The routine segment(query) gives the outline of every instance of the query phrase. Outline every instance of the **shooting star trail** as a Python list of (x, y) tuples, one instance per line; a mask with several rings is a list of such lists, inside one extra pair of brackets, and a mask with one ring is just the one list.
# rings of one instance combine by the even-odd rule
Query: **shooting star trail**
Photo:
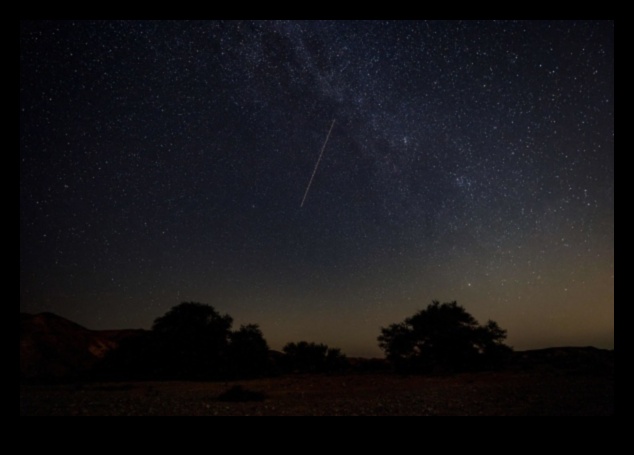
[(324, 143), (321, 149), (318, 159), (316, 163), (312, 174), (309, 181), (302, 200), (300, 206), (302, 208), (306, 199), (314, 178), (318, 167), (321, 160), (327, 143), (329, 139), (330, 135), (335, 123), (335, 119), (333, 119), (332, 123)]

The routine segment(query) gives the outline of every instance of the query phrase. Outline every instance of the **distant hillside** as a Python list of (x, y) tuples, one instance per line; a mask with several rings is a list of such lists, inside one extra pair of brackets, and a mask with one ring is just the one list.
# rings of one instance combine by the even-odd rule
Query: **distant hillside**
[(20, 313), (20, 379), (65, 379), (81, 377), (101, 360), (107, 352), (117, 347), (122, 340), (143, 332), (142, 330), (114, 330), (98, 331), (90, 330), (64, 318), (51, 313), (42, 313), (34, 315)]

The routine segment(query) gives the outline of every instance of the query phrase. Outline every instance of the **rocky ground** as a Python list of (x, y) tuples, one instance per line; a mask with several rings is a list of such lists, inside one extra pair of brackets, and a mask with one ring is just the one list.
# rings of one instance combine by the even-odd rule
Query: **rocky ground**
[(508, 371), (501, 372), (472, 373), (446, 376), (402, 376), (386, 373), (334, 375), (294, 375), (238, 382), (161, 382), (97, 383), (66, 385), (20, 385), (20, 415), (326, 415), (612, 415), (614, 411), (614, 375), (585, 374), (555, 371)]

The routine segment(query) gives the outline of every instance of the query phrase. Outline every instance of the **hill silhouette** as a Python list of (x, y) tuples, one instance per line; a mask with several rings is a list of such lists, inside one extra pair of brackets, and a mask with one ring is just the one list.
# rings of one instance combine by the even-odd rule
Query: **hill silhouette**
[(117, 348), (122, 341), (145, 331), (141, 330), (90, 330), (76, 323), (52, 313), (28, 314), (20, 312), (20, 380), (35, 380), (78, 379), (83, 377), (110, 351)]

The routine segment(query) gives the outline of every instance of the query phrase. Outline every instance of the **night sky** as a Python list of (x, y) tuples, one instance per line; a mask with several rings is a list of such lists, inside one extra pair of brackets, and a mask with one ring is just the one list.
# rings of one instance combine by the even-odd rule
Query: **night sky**
[[(481, 322), (492, 319), (508, 330), (508, 344), (518, 349), (563, 345), (614, 346), (614, 22), (239, 22), (20, 22), (20, 311), (51, 311), (93, 329), (150, 327), (153, 320), (181, 301), (207, 302), (239, 323), (259, 323), (271, 347), (279, 350), (287, 341), (315, 341), (341, 348), (348, 355), (378, 356), (379, 327), (404, 319), (431, 302), (456, 300)], [(299, 206), (333, 120), (334, 125), (304, 204)]]

